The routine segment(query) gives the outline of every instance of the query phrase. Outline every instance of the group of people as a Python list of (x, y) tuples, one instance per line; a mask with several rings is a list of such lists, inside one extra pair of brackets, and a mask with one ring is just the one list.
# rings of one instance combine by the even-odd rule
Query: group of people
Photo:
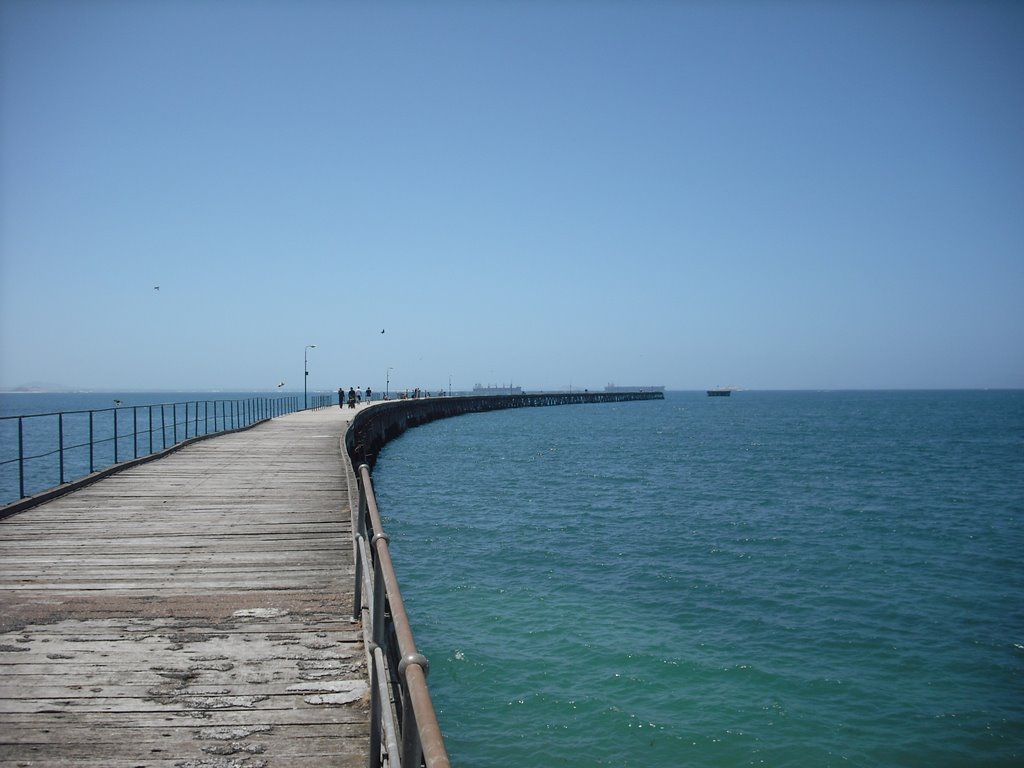
[[(344, 408), (347, 400), (348, 407), (353, 408), (362, 403), (364, 395), (361, 387), (351, 388), (350, 386), (347, 395), (343, 387), (338, 389), (338, 394), (339, 408)], [(418, 399), (422, 397), (431, 397), (430, 391), (424, 391), (419, 388), (415, 388), (411, 394), (408, 390), (397, 393), (398, 399)], [(371, 388), (367, 387), (365, 391), (365, 397), (367, 401), (371, 403), (373, 394)], [(435, 396), (444, 396), (445, 393), (443, 389), (437, 391)], [(383, 399), (388, 400), (386, 394)]]
[[(422, 397), (431, 397), (430, 391), (421, 391), (421, 389), (416, 387), (411, 394), (406, 390), (398, 394), (399, 399), (418, 399)], [(441, 396), (445, 393), (442, 390), (437, 392), (437, 396)]]
[[(349, 408), (355, 408), (357, 404), (362, 402), (363, 394), (361, 387), (355, 388), (350, 387), (347, 396), (347, 400)], [(339, 408), (343, 408), (345, 404), (346, 398), (344, 387), (338, 389)], [(368, 402), (372, 400), (372, 390), (368, 387), (365, 394)]]

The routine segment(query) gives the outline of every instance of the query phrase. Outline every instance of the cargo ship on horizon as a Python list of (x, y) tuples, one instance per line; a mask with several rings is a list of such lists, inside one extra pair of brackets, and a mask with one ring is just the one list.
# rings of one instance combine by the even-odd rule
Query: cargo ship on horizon
[(733, 390), (733, 387), (718, 387), (707, 390), (707, 395), (713, 397), (726, 397), (730, 396)]

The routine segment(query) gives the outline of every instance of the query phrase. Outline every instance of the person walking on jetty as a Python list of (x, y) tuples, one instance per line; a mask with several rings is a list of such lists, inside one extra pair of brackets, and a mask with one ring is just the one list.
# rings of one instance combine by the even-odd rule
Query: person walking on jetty
[(367, 387), (366, 394), (366, 399), (368, 403), (372, 402), (372, 391), (370, 387)]
[(348, 401), (349, 407), (354, 409), (356, 406), (356, 394), (354, 388), (350, 388), (348, 394)]
[(362, 391), (361, 387), (357, 387), (356, 394), (356, 396), (357, 404), (361, 404), (362, 400)]
[(338, 394), (339, 408), (343, 408), (344, 406), (345, 395), (343, 387), (339, 387)]

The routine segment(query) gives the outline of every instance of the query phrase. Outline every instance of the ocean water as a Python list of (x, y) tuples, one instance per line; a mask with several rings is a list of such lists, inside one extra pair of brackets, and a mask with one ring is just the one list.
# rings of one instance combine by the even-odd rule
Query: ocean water
[(1024, 766), (1024, 392), (973, 392), (740, 392), (727, 399), (669, 392), (664, 401), (528, 409), (458, 417), (413, 429), (384, 448), (373, 474), (418, 645), (431, 661), (431, 690), (454, 766), (501, 766)]

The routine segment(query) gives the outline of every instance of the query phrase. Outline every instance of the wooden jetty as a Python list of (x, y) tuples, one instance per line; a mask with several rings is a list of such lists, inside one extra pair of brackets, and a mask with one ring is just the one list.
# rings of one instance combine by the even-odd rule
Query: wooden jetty
[(360, 624), (351, 620), (354, 576), (350, 492), (355, 483), (340, 443), (355, 410), (331, 408), (288, 415), (243, 431), (195, 443), (157, 461), (133, 468), (4, 520), (0, 528), (0, 766), (239, 768), (367, 765), (369, 725), (366, 658)]
[[(368, 473), (382, 445), (411, 427), (441, 418), (506, 408), (661, 399), (661, 392), (575, 393), (438, 398), (299, 412), (197, 442), (9, 516), (0, 523), (0, 766), (71, 766), (89, 768), (279, 768), (397, 765), (448, 768), (448, 758), (426, 686), (427, 660), (415, 650)], [(359, 551), (360, 601), (355, 601), (355, 551)]]

